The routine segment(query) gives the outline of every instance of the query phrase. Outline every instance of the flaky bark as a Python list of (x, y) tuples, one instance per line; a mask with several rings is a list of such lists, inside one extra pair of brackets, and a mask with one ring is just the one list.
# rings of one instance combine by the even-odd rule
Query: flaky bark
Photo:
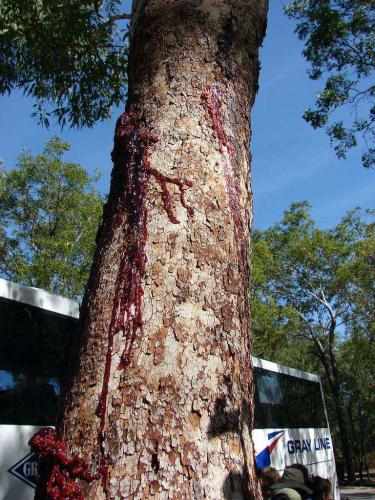
[(251, 342), (249, 328), (249, 230), (252, 216), (248, 144), (250, 135), (249, 116), (257, 88), (258, 74), (258, 48), (264, 36), (267, 0), (148, 0), (137, 0), (133, 6), (129, 83), (129, 100), (126, 114), (119, 120), (116, 133), (111, 190), (97, 241), (97, 249), (82, 314), (82, 332), (79, 367), (67, 400), (61, 427), (68, 449), (89, 461), (91, 472), (100, 471), (102, 479), (81, 484), (86, 498), (213, 498), (259, 498), (251, 436), (252, 412)]

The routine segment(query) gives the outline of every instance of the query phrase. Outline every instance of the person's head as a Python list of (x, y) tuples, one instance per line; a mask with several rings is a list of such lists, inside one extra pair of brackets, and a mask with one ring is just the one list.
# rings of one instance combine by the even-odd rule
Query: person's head
[(286, 488), (290, 488), (297, 491), (301, 495), (302, 499), (307, 498), (308, 495), (313, 493), (313, 490), (306, 485), (303, 472), (300, 468), (296, 468), (289, 467), (285, 469), (280, 481), (272, 486), (271, 489), (278, 493), (280, 489)]
[(290, 488), (285, 488), (278, 490), (277, 493), (272, 496), (271, 500), (302, 500), (303, 497), (301, 495), (297, 490)]
[(275, 468), (271, 467), (266, 467), (260, 471), (260, 477), (263, 499), (266, 500), (271, 497), (272, 493), (271, 486), (275, 484), (279, 481), (281, 477), (280, 473)]
[(309, 471), (308, 471), (307, 467), (302, 464), (296, 463), (286, 467), (287, 468), (291, 468), (300, 470), (303, 473), (304, 479), (305, 484), (308, 484), (310, 481)]
[(312, 483), (313, 495), (313, 500), (328, 500), (331, 492), (332, 488), (331, 482), (327, 479), (322, 478), (316, 475), (313, 479)]

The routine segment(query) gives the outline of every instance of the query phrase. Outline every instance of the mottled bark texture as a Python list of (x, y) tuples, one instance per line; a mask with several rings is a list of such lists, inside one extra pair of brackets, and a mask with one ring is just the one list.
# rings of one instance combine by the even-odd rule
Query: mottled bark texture
[(119, 120), (116, 133), (111, 191), (97, 240), (97, 249), (82, 314), (82, 333), (79, 364), (64, 412), (61, 428), (69, 450), (90, 462), (92, 474), (102, 466), (102, 480), (81, 484), (86, 498), (261, 498), (254, 469), (254, 457), (251, 437), (252, 409), (251, 342), (249, 328), (249, 248), (252, 207), (249, 184), (250, 164), (248, 148), (250, 135), (249, 116), (258, 86), (258, 49), (265, 32), (267, 0), (136, 0), (133, 8), (127, 113)]

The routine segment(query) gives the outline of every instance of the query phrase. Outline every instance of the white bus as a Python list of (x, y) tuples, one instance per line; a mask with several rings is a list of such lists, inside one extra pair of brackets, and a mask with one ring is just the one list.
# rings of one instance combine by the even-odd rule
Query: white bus
[[(37, 461), (27, 444), (31, 436), (42, 426), (54, 426), (58, 413), (72, 351), (77, 349), (79, 308), (78, 303), (34, 288), (25, 287), (0, 279), (0, 500), (31, 500), (34, 496), (37, 474)], [(333, 451), (320, 380), (317, 376), (253, 357), (256, 388), (255, 428), (253, 432), (257, 464), (260, 469), (270, 465), (281, 471), (288, 465), (295, 463), (305, 464), (312, 473), (330, 479), (334, 487), (334, 498), (339, 500)]]
[(253, 357), (254, 375), (256, 388), (255, 395), (255, 408), (253, 438), (255, 449), (257, 466), (261, 469), (270, 465), (282, 473), (285, 467), (297, 463), (305, 465), (311, 474), (320, 476), (331, 481), (333, 489), (333, 496), (335, 500), (340, 499), (332, 441), (329, 427), (321, 381), (319, 376)]

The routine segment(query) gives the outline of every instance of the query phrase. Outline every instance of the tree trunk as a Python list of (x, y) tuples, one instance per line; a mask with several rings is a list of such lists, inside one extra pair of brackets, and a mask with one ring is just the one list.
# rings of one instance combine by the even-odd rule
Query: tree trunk
[(347, 422), (344, 414), (345, 410), (345, 406), (342, 395), (342, 391), (340, 379), (340, 374), (338, 370), (336, 359), (333, 350), (333, 342), (332, 342), (329, 349), (329, 357), (316, 343), (316, 354), (322, 363), (324, 368), (331, 392), (339, 430), (341, 448), (344, 459), (348, 481), (351, 481), (355, 479), (355, 474), (352, 450), (351, 451)]
[(350, 442), (347, 421), (345, 417), (345, 405), (342, 393), (342, 386), (341, 377), (338, 368), (335, 355), (333, 349), (333, 344), (334, 332), (332, 335), (332, 340), (329, 344), (329, 359), (332, 376), (332, 392), (339, 429), (341, 443), (346, 469), (347, 477), (348, 481), (353, 481), (355, 478), (355, 472), (352, 452)]
[(344, 414), (345, 410), (345, 405), (341, 393), (341, 387), (340, 382), (336, 379), (330, 378), (329, 381), (331, 389), (335, 411), (339, 430), (340, 442), (345, 464), (348, 481), (353, 481), (355, 478), (355, 473), (352, 452), (350, 444), (347, 422)]
[(88, 473), (85, 464), (77, 459), (79, 473), (70, 465), (60, 465), (67, 484), (82, 476), (81, 486), (84, 498), (261, 498), (256, 476), (252, 440), (252, 407), (251, 342), (249, 328), (249, 233), (252, 216), (249, 151), (249, 115), (258, 86), (258, 49), (265, 32), (267, 0), (179, 0), (135, 0), (133, 4), (129, 77), (129, 96), (126, 112), (120, 117), (116, 129), (111, 188), (97, 239), (97, 248), (82, 311), (82, 330), (79, 365), (69, 392), (60, 429), (65, 442), (58, 441), (66, 456), (75, 453), (89, 462)]
[(353, 406), (356, 402), (352, 399), (350, 399), (347, 404), (348, 426), (348, 430), (349, 438), (351, 446), (351, 450), (353, 459), (353, 469), (355, 474), (358, 471), (361, 477), (361, 453), (359, 445), (357, 438), (358, 430), (354, 420), (353, 410)]

